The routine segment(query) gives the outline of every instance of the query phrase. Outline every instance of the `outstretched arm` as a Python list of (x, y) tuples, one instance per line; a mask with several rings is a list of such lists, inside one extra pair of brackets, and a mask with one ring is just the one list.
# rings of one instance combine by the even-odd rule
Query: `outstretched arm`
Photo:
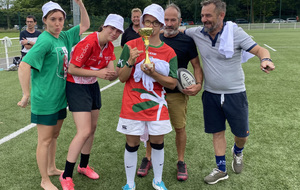
[(79, 5), (81, 17), (80, 26), (80, 31), (79, 35), (80, 35), (85, 32), (85, 31), (89, 29), (90, 25), (90, 20), (88, 14), (84, 5), (82, 1), (83, 0), (75, 0), (75, 2)]
[(260, 66), (262, 71), (268, 73), (273, 70), (275, 69), (274, 63), (272, 61), (270, 57), (270, 54), (268, 50), (258, 45), (254, 46), (249, 52), (257, 56), (261, 60), (261, 64)]

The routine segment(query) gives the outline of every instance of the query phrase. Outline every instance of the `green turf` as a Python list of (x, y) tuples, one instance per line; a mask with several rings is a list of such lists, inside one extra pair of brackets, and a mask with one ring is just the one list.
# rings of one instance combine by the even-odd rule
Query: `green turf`
[[(255, 30), (247, 31), (259, 45), (264, 46), (265, 43), (278, 51), (269, 50), (277, 69), (270, 74), (263, 73), (260, 69), (258, 58), (253, 58), (243, 65), (246, 78), (246, 84), (249, 106), (250, 135), (244, 151), (245, 168), (241, 175), (234, 174), (231, 169), (232, 158), (230, 152), (233, 142), (229, 127), (225, 134), (228, 141), (227, 152), (227, 167), (229, 176), (228, 180), (220, 182), (215, 185), (208, 185), (204, 183), (203, 178), (210, 173), (215, 164), (211, 135), (205, 134), (203, 128), (201, 94), (190, 98), (188, 109), (187, 131), (188, 137), (185, 159), (188, 167), (189, 179), (185, 182), (177, 182), (176, 177), (176, 150), (174, 140), (175, 135), (173, 131), (165, 137), (165, 161), (163, 179), (168, 189), (173, 190), (183, 189), (187, 190), (210, 189), (267, 189), (288, 189), (292, 190), (300, 188), (299, 175), (298, 170), (300, 166), (299, 155), (300, 146), (299, 139), (300, 135), (299, 128), (300, 124), (299, 55), (300, 43), (299, 30)], [(123, 160), (125, 136), (116, 132), (116, 127), (120, 110), (123, 87), (122, 82), (102, 92), (102, 99), (103, 105), (100, 115), (91, 157), (90, 165), (100, 173), (100, 179), (95, 181), (74, 173), (75, 189), (85, 190), (104, 189), (111, 190), (120, 189), (126, 182)], [(17, 190), (22, 189), (39, 190), (40, 178), (35, 157), (35, 150), (37, 142), (37, 136), (36, 127), (0, 146), (0, 190)], [(21, 91), (18, 81), (17, 72), (0, 71), (0, 139), (25, 126), (30, 124), (30, 107), (23, 109), (19, 108), (15, 105), (21, 97)], [(56, 161), (58, 168), (64, 168), (68, 147), (76, 131), (71, 115), (69, 112), (58, 140), (57, 159)], [(152, 190), (151, 182), (153, 178), (153, 173), (151, 169), (149, 176), (142, 178), (136, 177), (137, 190)], [(138, 154), (138, 165), (146, 151), (141, 145)], [(61, 189), (58, 177), (51, 177), (53, 183)], [(100, 80), (100, 87), (106, 86), (109, 82)], [(119, 57), (121, 49), (116, 47), (116, 56)]]

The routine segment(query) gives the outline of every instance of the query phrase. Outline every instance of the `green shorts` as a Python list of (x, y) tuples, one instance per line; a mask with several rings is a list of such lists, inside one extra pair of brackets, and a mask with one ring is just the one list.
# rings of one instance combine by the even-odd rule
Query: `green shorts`
[(189, 96), (182, 93), (167, 93), (166, 97), (168, 108), (170, 119), (172, 126), (179, 129), (181, 128), (185, 128), (186, 124), (187, 105), (189, 98)]
[(65, 108), (53, 114), (47, 115), (38, 115), (31, 113), (31, 123), (41, 124), (44, 125), (48, 125), (53, 126), (51, 125), (56, 125), (58, 120), (62, 120), (66, 118), (67, 115), (66, 108)]

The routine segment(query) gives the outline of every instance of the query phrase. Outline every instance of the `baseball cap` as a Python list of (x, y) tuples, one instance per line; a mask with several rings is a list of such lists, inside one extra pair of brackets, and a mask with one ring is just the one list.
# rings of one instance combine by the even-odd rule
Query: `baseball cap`
[(124, 32), (123, 26), (124, 22), (124, 18), (121, 16), (117, 14), (109, 14), (106, 19), (103, 26), (107, 26), (109, 25), (114, 27), (123, 32)]
[(145, 8), (143, 12), (143, 16), (142, 14), (140, 21), (140, 24), (142, 28), (144, 27), (143, 24), (142, 25), (144, 15), (146, 15), (147, 14), (152, 16), (156, 18), (160, 23), (165, 24), (164, 21), (164, 9), (159, 5), (154, 3), (150, 5)]
[(43, 15), (42, 19), (43, 18), (51, 11), (56, 9), (62, 11), (64, 13), (64, 17), (66, 18), (66, 14), (64, 10), (63, 10), (59, 4), (51, 1), (50, 1), (46, 3), (42, 6)]

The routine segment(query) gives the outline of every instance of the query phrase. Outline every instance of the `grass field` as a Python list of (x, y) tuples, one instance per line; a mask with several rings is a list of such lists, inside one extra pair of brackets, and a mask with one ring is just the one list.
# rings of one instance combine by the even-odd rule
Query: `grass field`
[[(255, 30), (247, 31), (260, 46), (266, 44), (278, 51), (269, 50), (277, 69), (270, 74), (263, 73), (260, 69), (258, 58), (253, 58), (243, 65), (246, 78), (246, 84), (249, 106), (250, 137), (244, 151), (245, 167), (242, 174), (234, 174), (231, 168), (232, 157), (230, 151), (233, 144), (233, 137), (228, 126), (226, 134), (228, 142), (226, 156), (229, 179), (213, 185), (204, 184), (203, 178), (210, 173), (215, 164), (212, 142), (212, 136), (204, 133), (201, 97), (201, 93), (194, 97), (190, 97), (188, 108), (187, 130), (188, 138), (185, 159), (188, 167), (189, 179), (185, 182), (177, 182), (176, 177), (176, 163), (177, 155), (174, 141), (175, 131), (165, 136), (165, 161), (163, 179), (168, 189), (173, 190), (224, 189), (228, 190), (253, 189), (288, 189), (293, 190), (300, 189), (299, 174), (300, 161), (299, 156), (300, 144), (299, 140), (300, 134), (300, 103), (299, 76), (300, 72), (299, 55), (300, 45), (299, 30), (286, 29), (282, 30)], [(116, 127), (120, 110), (123, 87), (123, 83), (119, 83), (102, 92), (102, 98), (103, 106), (101, 110), (93, 148), (90, 163), (100, 175), (100, 179), (95, 181), (86, 178), (74, 171), (74, 181), (76, 189), (85, 190), (103, 189), (110, 190), (120, 189), (126, 182), (123, 160), (125, 136), (116, 132)], [(0, 190), (39, 190), (40, 178), (35, 157), (35, 151), (37, 143), (37, 132), (35, 127), (13, 139), (0, 145)], [(21, 97), (21, 90), (18, 80), (17, 72), (0, 71), (0, 139), (30, 124), (30, 106), (24, 109), (18, 108), (16, 104)], [(69, 144), (76, 132), (71, 113), (68, 113), (59, 137), (56, 161), (57, 167), (63, 170)], [(136, 177), (137, 190), (153, 190), (151, 183), (154, 171), (150, 170), (150, 174), (143, 178)], [(138, 154), (138, 165), (146, 151), (141, 145)], [(51, 177), (52, 182), (61, 189), (58, 177)], [(110, 83), (100, 79), (100, 86), (104, 87)], [(120, 55), (121, 49), (116, 47), (116, 56)]]

